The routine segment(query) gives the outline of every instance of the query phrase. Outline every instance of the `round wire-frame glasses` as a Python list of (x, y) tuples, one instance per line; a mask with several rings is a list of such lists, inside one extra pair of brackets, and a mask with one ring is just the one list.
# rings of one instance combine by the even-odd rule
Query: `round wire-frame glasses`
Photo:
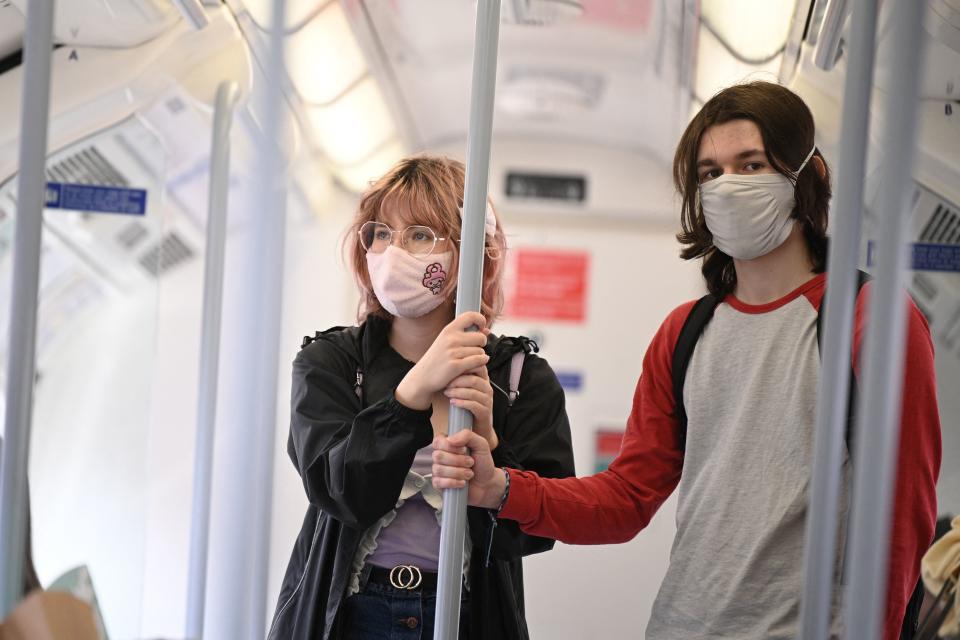
[(402, 248), (412, 255), (419, 256), (426, 256), (432, 253), (438, 243), (446, 238), (438, 237), (430, 227), (422, 225), (411, 225), (400, 231), (395, 231), (382, 222), (368, 221), (363, 224), (358, 231), (360, 244), (368, 253), (382, 253), (393, 244), (394, 235), (399, 234)]

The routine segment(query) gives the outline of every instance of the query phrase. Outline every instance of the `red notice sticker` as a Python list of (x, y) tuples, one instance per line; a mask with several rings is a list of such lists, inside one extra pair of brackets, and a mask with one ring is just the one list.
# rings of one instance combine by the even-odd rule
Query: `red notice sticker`
[(619, 453), (624, 435), (624, 431), (613, 429), (604, 429), (600, 428), (595, 433), (595, 448), (594, 473), (598, 473), (604, 471)]
[(514, 251), (512, 286), (508, 293), (505, 315), (511, 318), (582, 323), (586, 320), (586, 306), (590, 257), (588, 252), (563, 250), (522, 248)]

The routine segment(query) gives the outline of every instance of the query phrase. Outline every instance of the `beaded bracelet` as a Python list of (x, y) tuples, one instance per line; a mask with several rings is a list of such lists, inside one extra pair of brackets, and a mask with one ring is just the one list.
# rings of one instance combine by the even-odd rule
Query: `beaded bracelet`
[(503, 468), (503, 472), (505, 476), (505, 487), (503, 495), (499, 504), (495, 512), (495, 516), (493, 517), (498, 517), (504, 506), (508, 498), (510, 487), (511, 480), (510, 475), (507, 469)]

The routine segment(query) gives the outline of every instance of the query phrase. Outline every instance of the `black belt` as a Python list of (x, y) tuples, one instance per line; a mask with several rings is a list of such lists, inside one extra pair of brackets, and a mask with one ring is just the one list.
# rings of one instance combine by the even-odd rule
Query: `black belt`
[(371, 565), (365, 565), (361, 579), (361, 585), (370, 583), (390, 586), (399, 590), (435, 592), (437, 587), (437, 573), (424, 571), (413, 565), (399, 565), (389, 569)]

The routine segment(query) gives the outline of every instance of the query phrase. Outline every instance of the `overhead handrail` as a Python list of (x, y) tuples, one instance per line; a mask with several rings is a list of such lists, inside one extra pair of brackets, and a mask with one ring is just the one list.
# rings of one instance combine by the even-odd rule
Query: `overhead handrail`
[[(484, 253), (484, 224), (487, 196), (500, 18), (500, 0), (479, 0), (477, 4), (464, 202), (456, 307), (456, 314), (480, 310)], [(443, 501), (434, 640), (457, 640), (459, 627), (467, 501), (467, 488), (443, 490)], [(473, 426), (473, 414), (459, 407), (450, 407), (448, 434), (452, 435)]]
[(181, 14), (195, 29), (199, 30), (205, 28), (209, 23), (209, 19), (200, 0), (173, 0), (173, 3)]
[(827, 0), (824, 14), (816, 40), (814, 55), (814, 64), (822, 70), (829, 71), (833, 69), (837, 60), (844, 23), (850, 12), (851, 6), (849, 0)]
[(5, 425), (0, 472), (0, 604), (0, 617), (7, 617), (22, 596), (25, 547), (26, 543), (27, 467), (31, 430), (35, 364), (38, 295), (43, 211), (45, 200), (45, 168), (47, 152), (53, 35), (54, 0), (32, 0), (27, 5), (23, 52), (23, 89), (19, 146), (19, 165), (17, 201), (13, 247), (12, 299), (9, 309), (9, 355), (7, 363)]
[(198, 393), (196, 445), (195, 449), (190, 554), (188, 574), (186, 638), (199, 639), (203, 637), (204, 611), (208, 554), (214, 437), (218, 384), (225, 251), (230, 169), (230, 135), (235, 107), (240, 96), (239, 85), (233, 81), (225, 81), (219, 85), (215, 102), (210, 161), (203, 303)]

